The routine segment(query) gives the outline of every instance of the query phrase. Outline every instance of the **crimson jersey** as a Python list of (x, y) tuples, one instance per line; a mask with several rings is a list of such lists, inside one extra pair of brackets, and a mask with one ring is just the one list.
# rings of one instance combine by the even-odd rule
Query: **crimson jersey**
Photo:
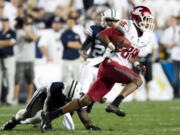
[(105, 55), (116, 61), (120, 64), (128, 67), (130, 66), (129, 62), (130, 58), (135, 57), (137, 57), (141, 48), (146, 46), (147, 42), (149, 37), (147, 33), (145, 31), (141, 37), (139, 37), (136, 29), (132, 21), (128, 20), (121, 20), (116, 24), (116, 28), (109, 28), (102, 31), (98, 34), (103, 34), (107, 35), (110, 39), (114, 36), (122, 36), (122, 35), (130, 41), (131, 44), (132, 45), (120, 52), (117, 52), (109, 53), (108, 49)]

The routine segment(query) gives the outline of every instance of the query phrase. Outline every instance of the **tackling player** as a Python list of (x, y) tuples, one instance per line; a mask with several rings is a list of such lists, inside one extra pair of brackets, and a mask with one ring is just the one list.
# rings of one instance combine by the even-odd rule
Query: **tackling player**
[[(153, 22), (153, 18), (150, 11), (147, 7), (141, 6), (136, 6), (131, 12), (131, 20), (122, 20), (118, 22), (116, 28), (112, 28), (106, 29), (100, 32), (97, 36), (100, 40), (112, 50), (108, 56), (102, 62), (99, 67), (98, 76), (96, 80), (91, 86), (87, 94), (83, 98), (74, 100), (62, 107), (53, 112), (42, 112), (42, 121), (41, 129), (48, 127), (52, 120), (68, 112), (70, 112), (91, 104), (97, 101), (102, 97), (108, 93), (116, 82), (126, 84), (119, 96), (106, 108), (106, 111), (114, 113), (118, 115), (120, 114), (119, 105), (122, 100), (138, 88), (142, 83), (140, 76), (132, 71), (129, 67), (130, 63), (133, 63), (135, 67), (139, 69), (140, 71), (144, 73), (146, 69), (145, 66), (141, 65), (136, 59), (141, 48), (145, 46), (148, 38), (150, 37), (146, 34), (146, 30), (152, 30), (154, 26)], [(125, 48), (120, 48), (119, 51), (114, 51), (118, 48), (109, 40), (115, 36), (123, 36), (127, 38), (131, 43), (130, 45)]]
[[(33, 124), (40, 123), (41, 121), (41, 113), (44, 106), (44, 110), (50, 112), (64, 105), (70, 101), (74, 99), (80, 98), (83, 95), (80, 83), (76, 81), (72, 81), (72, 83), (54, 82), (49, 86), (47, 86), (37, 89), (29, 103), (27, 105), (25, 109), (21, 109), (17, 112), (15, 116), (1, 127), (1, 130), (10, 130), (14, 128), (17, 124)], [(100, 130), (100, 128), (96, 126), (92, 125), (92, 123), (87, 113), (84, 109), (81, 109), (76, 112), (78, 113), (79, 117), (86, 128), (86, 129), (93, 130)], [(74, 128), (74, 124), (72, 119), (69, 113), (67, 113), (65, 119), (69, 119), (67, 123), (64, 119), (63, 123), (63, 127), (68, 128), (66, 129), (73, 130)], [(52, 127), (50, 124), (48, 128), (48, 129), (52, 131)]]

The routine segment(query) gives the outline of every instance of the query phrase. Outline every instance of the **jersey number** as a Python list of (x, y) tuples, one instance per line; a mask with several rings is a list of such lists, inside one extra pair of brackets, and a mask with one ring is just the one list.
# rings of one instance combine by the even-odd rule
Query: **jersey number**
[(105, 51), (105, 47), (103, 45), (99, 45), (97, 43), (94, 47), (94, 49), (92, 55), (93, 57), (97, 57), (103, 55)]
[(128, 60), (133, 57), (136, 57), (138, 55), (139, 51), (139, 49), (137, 48), (133, 48), (135, 47), (131, 46), (127, 48), (122, 51), (121, 55), (124, 59), (128, 59)]

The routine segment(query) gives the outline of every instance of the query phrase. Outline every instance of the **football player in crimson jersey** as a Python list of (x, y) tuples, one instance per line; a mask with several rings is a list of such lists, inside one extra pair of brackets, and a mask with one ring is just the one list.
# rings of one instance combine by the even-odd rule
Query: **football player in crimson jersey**
[[(84, 59), (89, 58), (92, 60), (94, 58), (98, 57), (103, 56), (107, 47), (107, 46), (102, 43), (101, 42), (96, 36), (97, 36), (97, 34), (106, 28), (115, 27), (116, 23), (120, 20), (120, 16), (117, 11), (113, 9), (109, 9), (102, 12), (98, 13), (97, 17), (96, 15), (97, 21), (96, 25), (91, 25), (86, 31), (86, 32), (88, 36), (86, 40), (83, 44), (81, 51), (81, 57), (82, 55)], [(82, 67), (80, 75), (80, 79), (79, 82), (81, 83), (83, 92), (86, 93), (93, 82), (96, 80), (98, 71), (99, 64), (91, 66), (89, 66), (88, 67), (87, 62), (85, 62)], [(87, 109), (89, 113), (91, 111), (92, 107), (92, 105), (89, 105)], [(105, 100), (105, 98), (101, 98), (99, 102), (103, 101), (102, 104)], [(90, 49), (89, 53), (87, 55), (87, 51)]]
[[(121, 116), (121, 111), (118, 106), (122, 100), (138, 88), (142, 83), (142, 81), (139, 75), (135, 73), (128, 67), (130, 63), (133, 63), (135, 67), (137, 67), (142, 73), (146, 70), (144, 66), (139, 64), (139, 62), (135, 60), (140, 48), (146, 45), (146, 40), (148, 37), (148, 33), (146, 36), (146, 31), (153, 29), (153, 18), (150, 11), (147, 7), (139, 6), (134, 8), (131, 12), (131, 20), (122, 20), (118, 22), (116, 28), (112, 28), (106, 29), (101, 32), (97, 35), (98, 39), (99, 39), (112, 50), (109, 56), (106, 57), (100, 65), (97, 78), (91, 86), (87, 94), (79, 100), (75, 100), (51, 113), (45, 112), (47, 113), (42, 113), (42, 127), (48, 127), (49, 123), (54, 119), (68, 112), (73, 111), (97, 101), (102, 97), (108, 93), (116, 82), (126, 84), (119, 96), (105, 109), (109, 112), (113, 112)], [(131, 43), (131, 44), (128, 48), (124, 49), (120, 52), (115, 51), (116, 47), (110, 40), (111, 36), (123, 36), (127, 38)]]

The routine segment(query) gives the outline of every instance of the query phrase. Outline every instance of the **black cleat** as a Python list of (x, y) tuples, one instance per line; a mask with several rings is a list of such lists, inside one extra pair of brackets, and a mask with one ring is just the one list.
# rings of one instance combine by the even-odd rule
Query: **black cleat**
[(16, 125), (20, 123), (20, 121), (15, 119), (15, 117), (14, 117), (6, 123), (1, 127), (1, 130), (12, 130)]
[(43, 111), (41, 114), (41, 132), (43, 132), (52, 131), (51, 120), (48, 116), (48, 113)]
[(110, 104), (106, 107), (105, 111), (106, 109), (106, 112), (112, 112), (119, 116), (124, 117), (126, 114), (124, 111), (119, 109), (120, 108), (111, 104)]

